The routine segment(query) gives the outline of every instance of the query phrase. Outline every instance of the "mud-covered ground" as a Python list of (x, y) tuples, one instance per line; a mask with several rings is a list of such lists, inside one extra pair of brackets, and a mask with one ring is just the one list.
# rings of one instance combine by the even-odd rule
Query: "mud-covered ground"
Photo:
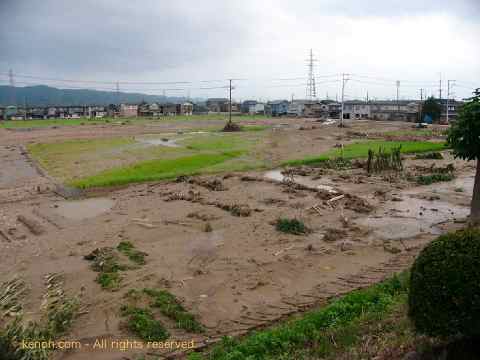
[[(45, 292), (45, 276), (52, 273), (63, 273), (65, 293), (80, 297), (82, 309), (66, 338), (90, 342), (97, 338), (135, 338), (125, 327), (119, 308), (126, 303), (125, 294), (132, 289), (154, 288), (167, 290), (181, 300), (185, 308), (197, 317), (207, 330), (202, 334), (194, 334), (175, 328), (170, 319), (162, 318), (174, 339), (195, 339), (197, 346), (202, 346), (228, 335), (240, 335), (252, 329), (268, 325), (291, 314), (322, 304), (330, 298), (372, 283), (409, 266), (420, 249), (438, 234), (461, 226), (467, 215), (473, 184), (474, 164), (456, 160), (445, 150), (443, 160), (416, 160), (413, 155), (405, 156), (403, 173), (389, 172), (369, 176), (359, 162), (344, 170), (304, 167), (291, 172), (286, 178), (280, 171), (257, 171), (182, 178), (175, 181), (140, 184), (117, 189), (92, 190), (76, 200), (66, 200), (69, 191), (58, 186), (31, 161), (23, 146), (27, 143), (89, 137), (152, 133), (151, 129), (143, 125), (138, 127), (67, 128), (21, 131), (0, 130), (0, 283), (15, 277), (23, 278), (27, 289), (20, 299), (25, 319), (38, 319)], [(329, 150), (336, 142), (362, 137), (362, 132), (378, 133), (409, 128), (411, 124), (398, 123), (360, 122), (346, 129), (318, 125), (311, 120), (265, 120), (287, 128), (279, 136), (293, 139), (290, 147), (271, 148), (272, 157), (281, 152), (296, 151), (300, 154)], [(83, 257), (98, 248), (115, 247), (122, 241), (129, 241), (146, 254), (146, 264), (122, 271), (119, 289), (115, 291), (103, 290), (95, 280), (98, 275)], [(415, 183), (416, 176), (431, 173), (431, 166), (443, 167), (454, 164), (455, 180), (424, 186)], [(311, 230), (303, 235), (284, 234), (276, 229), (275, 222), (280, 218), (298, 218)], [(130, 358), (146, 351), (104, 352), (96, 350), (94, 359)], [(60, 359), (88, 359), (93, 357), (86, 347), (82, 350), (55, 354)], [(165, 125), (164, 131), (173, 131)]]

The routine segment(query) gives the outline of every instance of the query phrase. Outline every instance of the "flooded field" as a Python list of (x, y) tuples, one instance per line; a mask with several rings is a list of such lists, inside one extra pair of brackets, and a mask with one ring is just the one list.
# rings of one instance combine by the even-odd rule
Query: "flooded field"
[[(374, 137), (366, 134), (409, 130), (411, 124), (395, 123), (359, 122), (346, 129), (320, 124), (307, 119), (268, 119), (258, 125), (269, 127), (233, 134), (205, 131), (196, 123), (188, 129), (175, 123), (167, 124), (96, 128), (38, 130), (34, 132), (11, 132), (0, 128), (0, 137), (24, 145), (0, 147), (1, 169), (20, 169), (14, 174), (4, 171), (0, 181), (0, 284), (16, 276), (26, 285), (28, 296), (19, 296), (19, 311), (29, 319), (38, 319), (45, 315), (42, 304), (53, 278), (66, 296), (79, 299), (81, 307), (68, 333), (69, 337), (86, 341), (96, 337), (118, 339), (137, 336), (125, 327), (124, 306), (133, 301), (129, 296), (151, 290), (168, 292), (202, 327), (202, 333), (196, 327), (182, 328), (165, 314), (153, 312), (175, 339), (194, 339), (198, 347), (216, 341), (227, 335), (240, 335), (322, 303), (357, 288), (367, 286), (409, 266), (420, 250), (438, 234), (461, 227), (468, 215), (473, 183), (474, 164), (456, 160), (444, 149), (440, 160), (416, 159), (415, 153), (403, 155), (403, 170), (367, 173), (364, 158), (344, 162), (289, 166), (287, 161), (338, 150), (338, 143), (353, 144)], [(82, 191), (65, 187), (63, 179), (71, 181), (113, 168), (135, 173), (140, 163), (161, 160), (158, 171), (169, 165), (175, 172), (180, 164), (195, 171), (160, 181), (155, 180), (105, 187), (92, 187)], [(420, 185), (417, 178), (450, 168), (453, 163), (452, 180), (430, 185)], [(278, 224), (293, 220), (304, 225), (303, 232), (288, 232)], [(72, 351), (59, 358), (73, 360), (91, 359), (91, 353)], [(114, 360), (121, 356), (142, 356), (141, 352), (102, 354), (104, 360)], [(206, 159), (210, 167), (191, 167)], [(35, 156), (21, 149), (28, 143)], [(216, 156), (234, 154), (218, 163)], [(182, 357), (167, 350), (157, 354)], [(142, 307), (147, 301), (143, 297), (137, 305)]]

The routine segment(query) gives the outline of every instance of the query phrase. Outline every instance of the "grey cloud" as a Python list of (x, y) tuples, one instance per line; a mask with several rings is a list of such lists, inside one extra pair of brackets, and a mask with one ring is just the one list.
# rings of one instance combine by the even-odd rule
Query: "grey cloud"
[(4, 4), (0, 16), (1, 44), (3, 49), (9, 49), (0, 53), (0, 62), (26, 65), (42, 63), (45, 67), (71, 73), (100, 72), (137, 72), (159, 71), (215, 57), (228, 55), (228, 39), (233, 37), (238, 45), (248, 40), (250, 33), (241, 20), (243, 10), (234, 6), (228, 6), (219, 2), (193, 7), (191, 2), (181, 0), (167, 3), (152, 0), (135, 2), (101, 1), (88, 1), (76, 2), (51, 0), (35, 1), (20, 0)]

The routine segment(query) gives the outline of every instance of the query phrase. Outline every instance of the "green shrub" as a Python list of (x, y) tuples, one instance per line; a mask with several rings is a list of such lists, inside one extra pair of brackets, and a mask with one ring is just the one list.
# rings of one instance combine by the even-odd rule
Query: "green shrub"
[(480, 336), (480, 229), (466, 229), (454, 233), (450, 233), (439, 237), (428, 245), (419, 255), (412, 268), (411, 275), (409, 301), (409, 314), (418, 332), (432, 336), (448, 337), (455, 336), (476, 337)]
[(306, 234), (310, 231), (301, 220), (295, 219), (294, 219), (281, 218), (277, 220), (275, 225), (277, 230), (281, 232), (297, 235), (301, 235)]

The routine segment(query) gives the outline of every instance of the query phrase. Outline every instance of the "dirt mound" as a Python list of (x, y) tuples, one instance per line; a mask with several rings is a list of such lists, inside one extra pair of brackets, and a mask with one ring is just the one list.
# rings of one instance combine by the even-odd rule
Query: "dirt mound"
[(238, 132), (242, 130), (241, 126), (231, 121), (228, 121), (224, 127), (222, 131), (225, 132)]

